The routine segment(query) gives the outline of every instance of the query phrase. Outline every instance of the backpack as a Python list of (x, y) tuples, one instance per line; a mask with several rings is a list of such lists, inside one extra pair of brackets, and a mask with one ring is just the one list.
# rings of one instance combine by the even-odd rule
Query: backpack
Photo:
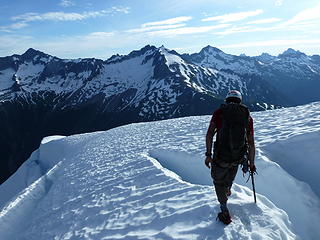
[(221, 110), (221, 120), (222, 124), (220, 129), (218, 130), (217, 135), (216, 141), (214, 145), (214, 152), (215, 158), (219, 161), (229, 163), (241, 163), (245, 154), (247, 150), (247, 143), (246, 136), (249, 120), (250, 113), (248, 109), (245, 105), (241, 104), (233, 103), (226, 104), (222, 104), (220, 108)]

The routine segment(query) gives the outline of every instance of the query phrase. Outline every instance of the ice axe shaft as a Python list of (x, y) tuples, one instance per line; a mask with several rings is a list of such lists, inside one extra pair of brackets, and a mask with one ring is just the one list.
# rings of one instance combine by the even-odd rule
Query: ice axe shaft
[(255, 189), (254, 176), (254, 172), (250, 172), (251, 177), (252, 181), (252, 185), (254, 196), (254, 201), (256, 204), (256, 194)]

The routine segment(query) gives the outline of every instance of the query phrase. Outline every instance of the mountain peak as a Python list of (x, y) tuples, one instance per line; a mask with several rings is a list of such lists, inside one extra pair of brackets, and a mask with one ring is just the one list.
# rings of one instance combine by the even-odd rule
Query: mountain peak
[[(159, 52), (162, 53), (166, 54), (167, 53), (172, 53), (172, 50), (171, 50), (167, 48), (163, 45), (161, 45), (158, 49)], [(175, 50), (174, 52), (176, 53)]]
[(123, 56), (118, 54), (114, 54), (116, 55), (112, 55), (109, 59), (108, 58), (106, 62), (111, 63), (109, 62), (114, 62), (120, 60)]
[(30, 48), (23, 54), (22, 55), (26, 56), (30, 56), (43, 55), (44, 53), (38, 50), (31, 48)]
[(161, 54), (162, 53), (166, 54), (167, 53), (179, 56), (181, 55), (176, 51), (174, 50), (171, 50), (167, 48), (163, 45), (162, 46), (158, 48), (158, 50)]
[(147, 45), (146, 46), (142, 48), (139, 50), (135, 50), (131, 52), (128, 56), (131, 57), (133, 57), (137, 56), (142, 55), (148, 51), (153, 51), (157, 49), (155, 46)]
[(147, 45), (140, 49), (140, 51), (145, 52), (149, 50), (154, 50), (157, 48), (155, 46), (151, 45), (147, 44), (149, 45)]
[(276, 57), (271, 55), (268, 53), (262, 53), (262, 54), (256, 57), (255, 58), (260, 61), (264, 63), (271, 63), (274, 59), (275, 61)]
[(304, 56), (305, 56), (307, 55), (297, 50), (291, 49), (293, 48), (289, 48), (281, 54), (279, 54), (279, 57), (289, 57), (298, 58)]
[(264, 57), (271, 57), (273, 56), (268, 53), (264, 53), (266, 52), (263, 53), (259, 56)]
[(117, 54), (113, 55), (108, 59), (106, 61), (107, 63), (116, 62), (122, 61), (125, 60), (136, 57), (140, 56), (144, 54), (148, 51), (155, 51), (157, 48), (155, 46), (149, 45), (147, 45), (145, 46), (139, 50), (136, 50), (132, 51), (127, 55), (121, 55)]
[(29, 48), (26, 52), (21, 55), (24, 59), (30, 60), (35, 58), (37, 56), (44, 57), (48, 57), (50, 56), (38, 50), (31, 48)]
[(222, 52), (221, 50), (217, 48), (210, 45), (209, 45), (205, 47), (200, 51), (200, 53), (202, 52), (206, 52), (210, 54), (214, 53), (218, 53)]

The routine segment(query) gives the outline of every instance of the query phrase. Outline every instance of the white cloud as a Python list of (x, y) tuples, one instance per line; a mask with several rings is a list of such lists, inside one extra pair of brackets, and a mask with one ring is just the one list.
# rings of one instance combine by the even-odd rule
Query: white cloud
[(279, 30), (284, 29), (280, 26), (264, 27), (256, 27), (250, 26), (246, 25), (248, 26), (238, 26), (232, 27), (220, 32), (216, 32), (213, 34), (220, 35), (227, 35), (239, 33), (252, 32), (265, 32)]
[(261, 9), (257, 9), (259, 10), (243, 12), (233, 13), (218, 16), (210, 17), (202, 19), (202, 21), (218, 21), (222, 23), (225, 23), (239, 21), (250, 17), (259, 15), (263, 13), (263, 10)]
[(124, 32), (131, 33), (136, 33), (153, 32), (159, 30), (165, 30), (181, 28), (187, 25), (184, 22), (188, 21), (192, 19), (192, 17), (187, 16), (184, 16), (180, 17), (172, 18), (161, 21), (150, 22), (142, 24), (140, 28), (132, 29), (126, 31)]
[(50, 20), (61, 21), (69, 21), (82, 20), (86, 18), (93, 17), (93, 15), (98, 16), (96, 15), (100, 13), (98, 12), (90, 12), (81, 14), (79, 13), (74, 13), (56, 12), (50, 12), (42, 14), (34, 13), (28, 13), (18, 16), (12, 18), (12, 20), (17, 20), (25, 22), (42, 21)]
[(19, 23), (15, 23), (7, 26), (0, 26), (0, 31), (9, 32), (11, 32), (11, 30), (15, 30), (23, 28), (27, 26), (28, 26), (28, 24), (24, 22), (17, 22)]
[(120, 13), (129, 14), (130, 12), (130, 7), (126, 7), (118, 6), (120, 7), (114, 6), (116, 7), (112, 7), (109, 11), (107, 10), (104, 11), (107, 13)]
[(10, 18), (15, 21), (29, 22), (38, 21), (48, 21), (52, 20), (57, 21), (74, 21), (97, 17), (112, 15), (116, 13), (125, 13), (125, 14), (129, 13), (129, 8), (127, 7), (113, 7), (108, 9), (99, 11), (92, 11), (80, 13), (76, 13), (74, 12), (70, 13), (62, 12), (63, 11), (57, 12), (49, 12), (41, 14), (37, 13), (28, 13), (21, 15)]
[(74, 6), (75, 4), (73, 1), (69, 0), (61, 0), (59, 4), (61, 6), (65, 7)]
[(64, 11), (41, 13), (43, 14), (30, 12), (17, 16), (11, 17), (11, 21), (19, 21), (15, 23), (7, 26), (0, 27), (0, 31), (4, 31), (8, 32), (15, 29), (19, 29), (28, 26), (28, 23), (38, 21), (78, 21), (86, 19), (107, 16), (111, 16), (118, 13), (128, 14), (131, 8), (127, 7), (112, 7), (104, 10), (96, 11), (91, 11), (80, 13), (73, 12), (69, 13), (63, 12)]
[(268, 18), (266, 19), (262, 19), (248, 22), (248, 24), (259, 24), (272, 23), (281, 21), (281, 19), (279, 18)]
[(223, 48), (240, 48), (253, 47), (272, 46), (285, 46), (287, 47), (299, 44), (313, 44), (317, 45), (320, 44), (320, 39), (283, 39), (279, 40), (270, 40), (264, 41), (246, 42), (234, 44), (222, 45), (218, 47)]
[(278, 7), (283, 5), (283, 1), (285, 0), (276, 0), (275, 2), (275, 6), (277, 6)]
[(86, 38), (90, 39), (91, 38), (102, 38), (111, 37), (115, 35), (115, 33), (113, 32), (93, 32), (86, 36)]
[(148, 35), (153, 36), (157, 36), (170, 37), (178, 35), (194, 34), (199, 33), (209, 32), (215, 29), (224, 28), (230, 26), (229, 24), (221, 24), (219, 25), (209, 26), (191, 27), (187, 27), (172, 29), (163, 30), (159, 31), (148, 32)]
[(184, 16), (180, 17), (172, 18), (161, 21), (151, 22), (142, 24), (142, 28), (153, 26), (164, 25), (169, 25), (176, 24), (188, 21), (192, 19), (192, 17), (188, 16)]
[(169, 25), (155, 26), (145, 27), (134, 29), (127, 30), (126, 32), (131, 33), (136, 33), (147, 32), (156, 30), (169, 29), (184, 27), (187, 24), (172, 24), (174, 25)]
[(24, 22), (18, 22), (20, 23), (15, 23), (10, 25), (9, 27), (12, 29), (19, 29), (27, 26), (28, 24)]
[(306, 32), (311, 34), (318, 28), (318, 24), (317, 24), (313, 22), (304, 22), (306, 23), (302, 23), (291, 25), (278, 24), (273, 26), (263, 27), (248, 26), (237, 26), (226, 29), (223, 31), (218, 32), (214, 32), (214, 34), (219, 35), (227, 35), (239, 33), (256, 32), (268, 32), (275, 31), (290, 32), (288, 31), (295, 32)]
[(290, 25), (307, 21), (311, 21), (315, 20), (319, 21), (320, 19), (320, 4), (313, 8), (307, 9), (300, 12), (291, 19), (284, 23), (284, 25)]

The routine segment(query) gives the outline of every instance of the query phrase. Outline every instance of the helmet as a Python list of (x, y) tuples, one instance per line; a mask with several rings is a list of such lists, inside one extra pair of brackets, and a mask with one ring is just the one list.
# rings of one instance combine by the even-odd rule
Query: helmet
[(227, 95), (225, 99), (227, 100), (229, 98), (236, 98), (240, 100), (241, 103), (242, 99), (242, 96), (240, 92), (236, 90), (230, 90)]

